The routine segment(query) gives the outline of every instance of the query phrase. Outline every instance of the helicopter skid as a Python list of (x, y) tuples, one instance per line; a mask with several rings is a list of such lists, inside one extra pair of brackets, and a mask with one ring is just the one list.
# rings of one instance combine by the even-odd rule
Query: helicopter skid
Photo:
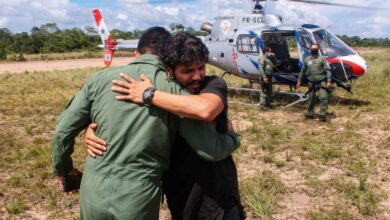
[[(298, 99), (284, 106), (284, 108), (290, 107), (302, 102), (304, 102), (309, 98), (302, 93), (293, 92), (279, 91), (281, 92), (273, 93), (273, 96), (294, 96), (298, 98)], [(260, 93), (260, 89), (247, 88), (229, 87), (228, 88), (229, 91), (242, 92), (254, 93), (258, 94)], [(251, 103), (235, 101), (230, 103), (234, 103), (246, 106), (259, 106), (259, 103)]]
[(290, 103), (289, 104), (285, 106), (285, 108), (293, 106), (299, 103), (304, 102), (308, 99), (308, 96), (302, 93), (290, 92), (288, 92), (282, 91), (278, 93), (285, 95), (297, 96), (298, 98), (299, 99), (295, 101)]

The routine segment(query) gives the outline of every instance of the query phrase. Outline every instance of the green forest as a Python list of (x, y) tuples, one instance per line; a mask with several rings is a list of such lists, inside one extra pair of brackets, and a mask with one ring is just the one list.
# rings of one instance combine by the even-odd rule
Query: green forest
[[(23, 54), (61, 53), (65, 52), (86, 51), (95, 51), (100, 49), (96, 46), (101, 43), (99, 35), (94, 27), (86, 27), (82, 29), (78, 28), (66, 29), (61, 30), (56, 23), (46, 23), (48, 24), (43, 24), (39, 27), (33, 27), (30, 32), (12, 33), (8, 28), (0, 28), (0, 60), (4, 60), (7, 59), (7, 55), (19, 56), (21, 58), (15, 60), (23, 60)], [(390, 47), (390, 38), (362, 38), (355, 36), (350, 37), (343, 35), (339, 36), (344, 42), (353, 47)], [(143, 32), (143, 30), (138, 29), (131, 31), (124, 31), (116, 29), (111, 30), (111, 35), (116, 39), (137, 39)], [(186, 27), (180, 24), (171, 24), (169, 27), (172, 32), (181, 31), (187, 31), (197, 35), (204, 35), (207, 34), (191, 27)]]

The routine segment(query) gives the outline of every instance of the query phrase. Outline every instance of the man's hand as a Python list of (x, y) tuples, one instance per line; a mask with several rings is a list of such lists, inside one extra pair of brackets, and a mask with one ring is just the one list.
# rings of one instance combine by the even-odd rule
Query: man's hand
[(301, 85), (301, 82), (299, 80), (296, 85), (296, 89), (299, 89)]
[(263, 82), (266, 84), (268, 84), (268, 80), (267, 77), (264, 77)]
[(143, 94), (146, 89), (150, 87), (153, 87), (153, 84), (149, 78), (142, 74), (141, 77), (141, 81), (137, 81), (135, 80), (131, 77), (125, 74), (121, 73), (120, 72), (120, 76), (128, 82), (119, 81), (117, 80), (113, 80), (112, 83), (118, 87), (112, 87), (112, 91), (124, 94), (123, 96), (116, 96), (115, 98), (118, 100), (124, 101), (129, 100), (136, 103), (140, 104), (144, 104), (143, 98)]
[(332, 86), (332, 83), (331, 82), (327, 82), (327, 83), (326, 87), (329, 88), (333, 87)]
[[(75, 168), (74, 168), (66, 175), (71, 176), (75, 176), (80, 175), (81, 177), (82, 173), (79, 169)], [(57, 176), (57, 181), (61, 191), (64, 189), (64, 176)], [(74, 193), (78, 191), (76, 188), (75, 190), (69, 191), (71, 192), (67, 192), (65, 193), (69, 195)]]
[(95, 123), (91, 123), (87, 128), (85, 134), (84, 142), (87, 147), (88, 154), (93, 157), (95, 158), (98, 155), (103, 155), (103, 151), (104, 153), (107, 149), (106, 147), (107, 143), (106, 142), (95, 135), (94, 130), (99, 126)]

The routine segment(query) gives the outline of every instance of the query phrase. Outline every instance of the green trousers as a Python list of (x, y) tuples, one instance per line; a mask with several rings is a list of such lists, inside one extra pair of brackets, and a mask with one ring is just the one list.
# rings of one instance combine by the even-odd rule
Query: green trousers
[(260, 83), (261, 88), (260, 93), (260, 106), (269, 107), (271, 107), (271, 103), (272, 89), (272, 77), (267, 77), (268, 81), (268, 83)]
[[(329, 101), (331, 94), (331, 90), (326, 88), (326, 82), (322, 82), (321, 85), (321, 87), (317, 90), (319, 91), (311, 91), (308, 95), (308, 107), (307, 112), (308, 110), (308, 115), (314, 115), (315, 113), (315, 107), (318, 101), (319, 101), (320, 105), (320, 116), (326, 116), (326, 114), (328, 111), (328, 107)], [(318, 93), (318, 98), (317, 96)]]
[(159, 212), (159, 208), (161, 197), (161, 190), (160, 183), (156, 183), (148, 180), (133, 180), (135, 181), (113, 178), (109, 178), (92, 173), (84, 173), (80, 191), (80, 218), (86, 220), (99, 220), (118, 219), (141, 220), (158, 220)]

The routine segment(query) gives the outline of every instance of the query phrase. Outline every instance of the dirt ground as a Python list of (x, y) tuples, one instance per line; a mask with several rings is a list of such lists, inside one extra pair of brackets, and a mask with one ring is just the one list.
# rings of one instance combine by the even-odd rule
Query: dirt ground
[[(0, 74), (9, 73), (19, 73), (27, 71), (29, 72), (40, 71), (65, 70), (82, 68), (91, 67), (104, 67), (103, 58), (92, 58), (90, 59), (76, 59), (64, 60), (42, 61), (16, 62), (12, 62), (0, 63)], [(111, 66), (115, 66), (124, 65), (129, 63), (135, 58), (131, 57), (117, 57), (114, 58)]]

